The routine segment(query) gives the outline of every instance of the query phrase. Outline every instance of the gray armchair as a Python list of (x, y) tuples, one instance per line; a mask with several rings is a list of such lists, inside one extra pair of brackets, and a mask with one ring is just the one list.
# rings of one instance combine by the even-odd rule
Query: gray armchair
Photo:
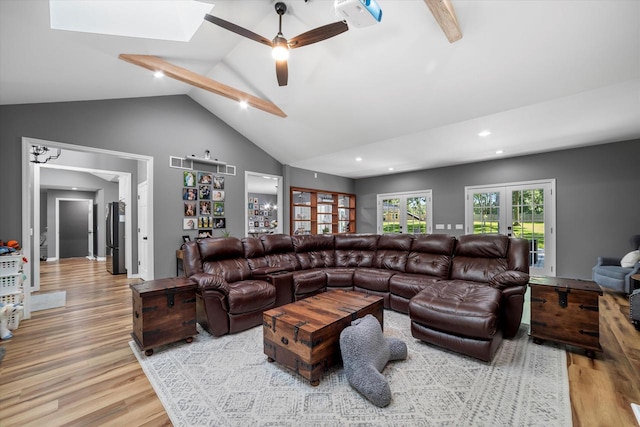
[[(621, 258), (603, 257), (598, 257), (596, 265), (592, 268), (592, 280), (599, 285), (613, 290), (618, 292), (622, 292), (628, 294), (632, 291), (631, 276), (640, 270), (640, 262), (636, 262), (633, 267), (621, 267)], [(640, 235), (635, 235), (631, 237), (631, 244), (632, 250), (640, 249)]]

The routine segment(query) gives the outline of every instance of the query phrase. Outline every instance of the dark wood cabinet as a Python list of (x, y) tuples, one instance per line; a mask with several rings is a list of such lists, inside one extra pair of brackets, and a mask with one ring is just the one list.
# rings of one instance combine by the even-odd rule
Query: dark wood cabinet
[(356, 215), (355, 206), (356, 200), (354, 194), (292, 187), (290, 196), (291, 210), (291, 234), (323, 234), (356, 233)]
[(153, 354), (153, 348), (181, 340), (192, 341), (193, 336), (197, 334), (196, 325), (196, 299), (195, 295), (196, 283), (186, 278), (168, 278), (149, 281), (138, 284), (131, 284), (133, 309), (133, 327), (132, 336), (134, 340), (147, 356)]
[(593, 351), (601, 351), (599, 339), (599, 297), (603, 294), (598, 285), (592, 281), (551, 277), (539, 277), (531, 276), (529, 283), (531, 294), (531, 325), (530, 336), (538, 343), (544, 340), (548, 340), (568, 344), (586, 349), (589, 356), (593, 358)]

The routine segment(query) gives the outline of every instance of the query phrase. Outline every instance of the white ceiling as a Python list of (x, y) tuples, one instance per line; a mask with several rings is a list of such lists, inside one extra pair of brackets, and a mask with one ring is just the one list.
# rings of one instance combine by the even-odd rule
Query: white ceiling
[[(326, 41), (293, 50), (289, 61), (289, 85), (278, 87), (269, 48), (204, 21), (189, 42), (164, 41), (50, 29), (48, 0), (1, 0), (0, 5), (0, 104), (14, 104), (186, 94), (285, 165), (354, 178), (387, 174), (497, 158), (496, 150), (504, 150), (503, 157), (640, 138), (640, 0), (530, 0), (474, 1), (452, 0), (464, 38), (450, 45), (423, 0), (377, 0), (383, 11), (382, 23), (364, 28), (355, 28)], [(151, 72), (117, 59), (120, 53), (153, 55), (276, 103), (289, 117), (281, 118), (255, 109), (241, 110), (236, 102), (167, 78), (154, 80)], [(272, 1), (226, 1), (206, 1), (215, 5), (211, 13), (271, 39), (277, 33), (278, 22)], [(289, 38), (336, 20), (332, 0), (288, 0), (288, 12), (283, 18), (283, 34)], [(492, 135), (482, 138), (476, 134), (487, 128)]]

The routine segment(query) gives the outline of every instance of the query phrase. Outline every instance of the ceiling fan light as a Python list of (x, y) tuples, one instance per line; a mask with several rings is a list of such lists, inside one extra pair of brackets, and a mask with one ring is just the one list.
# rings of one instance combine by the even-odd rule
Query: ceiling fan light
[(274, 38), (273, 42), (272, 55), (274, 59), (278, 61), (287, 60), (289, 56), (289, 48), (287, 44), (287, 40), (279, 35)]

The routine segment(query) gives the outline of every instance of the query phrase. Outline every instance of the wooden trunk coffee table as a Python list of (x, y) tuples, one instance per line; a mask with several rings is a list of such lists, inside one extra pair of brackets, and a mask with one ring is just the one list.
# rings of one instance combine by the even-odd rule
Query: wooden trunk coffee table
[(330, 367), (341, 362), (339, 343), (340, 333), (356, 319), (372, 313), (383, 326), (383, 297), (354, 291), (332, 290), (302, 300), (263, 312), (263, 325), (264, 351), (270, 362), (275, 361), (298, 373), (310, 381), (312, 386), (317, 386), (322, 375)]

